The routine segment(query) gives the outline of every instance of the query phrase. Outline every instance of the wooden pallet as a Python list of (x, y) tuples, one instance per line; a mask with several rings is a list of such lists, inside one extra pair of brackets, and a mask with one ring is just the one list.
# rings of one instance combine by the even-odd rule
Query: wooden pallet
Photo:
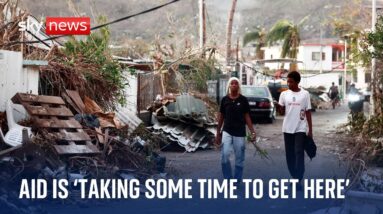
[(74, 119), (74, 115), (72, 113), (65, 105), (65, 103), (61, 97), (49, 96), (43, 96), (28, 94), (18, 93), (11, 99), (14, 103), (23, 105), (26, 110), (31, 117), (35, 128), (42, 129), (46, 129), (50, 134), (54, 135), (57, 139), (54, 146), (58, 154), (67, 154), (71, 155), (100, 153), (97, 147), (91, 143), (91, 139), (87, 133), (83, 129), (82, 125)]

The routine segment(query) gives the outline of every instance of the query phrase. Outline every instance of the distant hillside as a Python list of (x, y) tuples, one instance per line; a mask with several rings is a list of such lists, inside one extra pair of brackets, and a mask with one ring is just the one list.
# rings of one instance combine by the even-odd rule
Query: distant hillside
[[(305, 17), (309, 16), (303, 26), (301, 34), (303, 39), (312, 38), (318, 38), (320, 35), (320, 27), (322, 22), (322, 27), (323, 37), (333, 37), (332, 33), (332, 29), (324, 24), (334, 12), (341, 12), (343, 6), (353, 0), (247, 0), (238, 0), (237, 11), (234, 22), (233, 39), (240, 38), (241, 40), (245, 32), (253, 30), (258, 25), (270, 28), (278, 19), (287, 19), (297, 23)], [(131, 39), (140, 38), (151, 43), (157, 37), (170, 39), (175, 38), (179, 40), (187, 38), (196, 45), (198, 41), (198, 0), (182, 0), (170, 6), (169, 6), (154, 12), (133, 18), (111, 26), (111, 32), (114, 39), (119, 39), (127, 37)], [(54, 16), (72, 16), (77, 9), (81, 14), (93, 17), (99, 15), (106, 15), (109, 21), (144, 10), (169, 1), (163, 0), (112, 0), (108, 1), (104, 0), (72, 0), (73, 4), (69, 4), (70, 0), (62, 0), (58, 1), (48, 0), (22, 0), (22, 6), (28, 8), (31, 13), (37, 17)], [(207, 25), (208, 39), (210, 44), (223, 44), (225, 35), (228, 11), (232, 0), (206, 0), (207, 8)]]

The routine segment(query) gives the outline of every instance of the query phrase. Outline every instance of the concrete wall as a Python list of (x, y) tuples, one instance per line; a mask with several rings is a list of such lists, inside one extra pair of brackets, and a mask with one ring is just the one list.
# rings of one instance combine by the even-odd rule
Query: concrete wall
[[(322, 63), (322, 70), (324, 71), (328, 71), (332, 70), (332, 47), (330, 46), (323, 46), (322, 51), (325, 55), (325, 60), (321, 61), (323, 62), (317, 61), (312, 60), (312, 53), (315, 52), (320, 52), (320, 46), (300, 46), (297, 58), (298, 61), (303, 61), (303, 65), (301, 64), (298, 65), (300, 70), (320, 70)], [(281, 46), (272, 46), (270, 47), (266, 47), (264, 48), (265, 52), (265, 59), (273, 59), (280, 58), (281, 48)], [(271, 69), (277, 69), (279, 68), (281, 64), (279, 63), (265, 63), (265, 66), (269, 67)], [(285, 65), (285, 68), (288, 69), (288, 65)]]
[(322, 86), (326, 87), (327, 92), (328, 91), (332, 84), (333, 81), (338, 87), (341, 91), (341, 88), (339, 84), (339, 79), (342, 75), (341, 73), (333, 72), (332, 73), (318, 74), (302, 74), (302, 77), (300, 85), (303, 87), (315, 87)]
[[(281, 46), (272, 46), (268, 47), (265, 47), (264, 49), (265, 53), (264, 55), (265, 59), (278, 59), (280, 58), (281, 50)], [(276, 69), (280, 68), (281, 64), (277, 63), (265, 63), (265, 66), (270, 68), (271, 69)]]
[(368, 84), (366, 82), (365, 77), (366, 69), (364, 68), (359, 67), (358, 69), (357, 67), (357, 79), (356, 77), (357, 81), (355, 83), (356, 88), (363, 89), (363, 88), (367, 88)]
[(324, 46), (322, 47), (322, 51), (325, 55), (325, 59), (320, 62), (320, 60), (316, 61), (312, 59), (312, 53), (315, 52), (320, 52), (321, 49), (320, 46), (300, 46), (299, 49), (298, 56), (298, 60), (303, 61), (304, 65), (303, 66), (305, 70), (320, 70), (322, 66), (322, 71), (328, 71), (332, 70), (332, 47), (330, 46)]

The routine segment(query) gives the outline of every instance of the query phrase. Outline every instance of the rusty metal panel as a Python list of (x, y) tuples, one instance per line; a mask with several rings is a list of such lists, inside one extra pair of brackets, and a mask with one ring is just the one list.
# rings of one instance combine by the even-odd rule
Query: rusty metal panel
[(140, 74), (139, 82), (140, 80), (138, 91), (138, 100), (139, 105), (138, 107), (138, 111), (145, 110), (146, 110), (147, 106), (151, 105), (152, 103), (155, 99), (158, 94), (162, 94), (161, 78), (159, 74), (150, 73), (148, 74)]

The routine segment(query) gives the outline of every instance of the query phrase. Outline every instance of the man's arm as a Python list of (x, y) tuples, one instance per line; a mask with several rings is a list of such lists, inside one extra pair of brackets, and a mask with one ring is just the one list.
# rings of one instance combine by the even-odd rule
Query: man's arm
[(276, 106), (277, 111), (281, 114), (279, 115), (285, 115), (285, 106), (281, 105), (277, 102), (275, 101), (274, 103)]
[(312, 124), (312, 116), (311, 111), (310, 111), (312, 107), (311, 104), (310, 94), (307, 92), (306, 106), (306, 112), (305, 110), (306, 117), (308, 124), (309, 129), (308, 136), (313, 137)]
[(307, 111), (306, 112), (306, 116), (308, 124), (309, 129), (308, 136), (313, 137), (312, 124), (312, 120), (311, 111), (309, 110)]
[(250, 117), (249, 113), (245, 113), (245, 120), (248, 127), (251, 133), (251, 137), (252, 141), (256, 140), (256, 133), (254, 129), (252, 121)]
[(220, 145), (221, 143), (221, 131), (224, 119), (223, 115), (220, 111), (218, 114), (218, 122), (217, 131), (216, 133), (215, 144)]
[(277, 108), (276, 107), (277, 111), (281, 114), (279, 115), (285, 115), (285, 92), (281, 92), (278, 103), (276, 100), (274, 103), (275, 104)]

